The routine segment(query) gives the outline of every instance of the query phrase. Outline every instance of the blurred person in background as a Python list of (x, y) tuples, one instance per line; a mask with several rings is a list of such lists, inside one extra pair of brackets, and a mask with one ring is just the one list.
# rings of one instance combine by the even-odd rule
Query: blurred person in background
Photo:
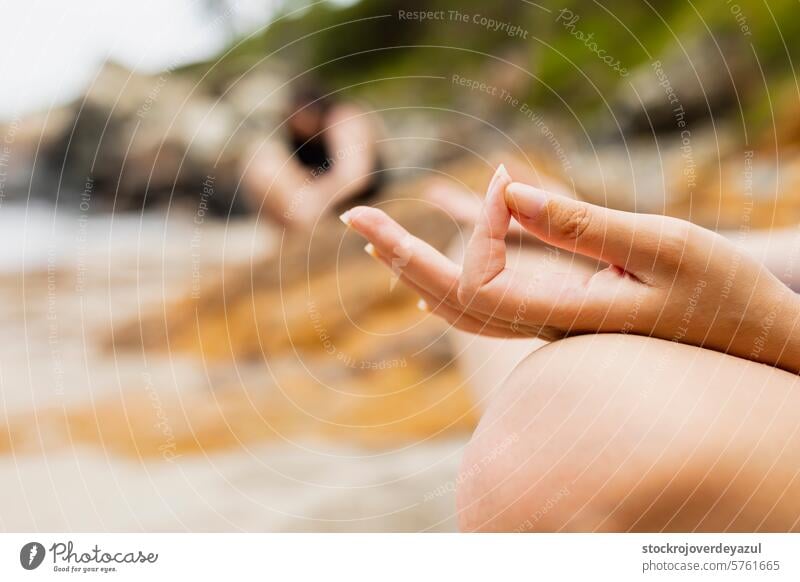
[(322, 90), (320, 84), (312, 81), (300, 86), (292, 96), (284, 124), (287, 131), (285, 142), (270, 141), (259, 145), (254, 153), (247, 157), (243, 171), (243, 186), (245, 200), (251, 209), (279, 223), (296, 230), (310, 230), (323, 215), (340, 212), (344, 207), (359, 203), (368, 203), (379, 191), (384, 183), (377, 147), (378, 127), (369, 112), (356, 103), (336, 99)]

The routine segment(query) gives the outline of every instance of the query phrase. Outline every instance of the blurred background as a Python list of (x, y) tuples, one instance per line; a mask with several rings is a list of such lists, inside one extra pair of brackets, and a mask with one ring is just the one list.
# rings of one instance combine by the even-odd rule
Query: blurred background
[(0, 346), (0, 530), (17, 531), (453, 531), (460, 456), (479, 416), (479, 407), (440, 322), (417, 311), (414, 296), (400, 288), (361, 251), (362, 244), (327, 212), (302, 233), (270, 219), (247, 196), (245, 174), (265, 161), (253, 149), (286, 138), (295, 95), (311, 81), (339, 103), (356, 103), (375, 131), (380, 190), (372, 200), (441, 248), (464, 234), (459, 214), (441, 200), (456, 191), (477, 200), (496, 163), (507, 162), (514, 175), (546, 180), (600, 205), (684, 217), (710, 228), (740, 231), (795, 225), (800, 217), (800, 89), (794, 68), (800, 24), (795, 0), (666, 0), (662, 2), (409, 0), (248, 0), (104, 1), (0, 0), (7, 30), (0, 65), (0, 315), (3, 337)]

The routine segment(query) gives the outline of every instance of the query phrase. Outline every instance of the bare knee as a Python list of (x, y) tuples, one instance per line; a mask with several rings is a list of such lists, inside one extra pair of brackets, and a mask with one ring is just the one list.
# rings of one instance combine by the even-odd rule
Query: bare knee
[(529, 355), (520, 363), (496, 395), (480, 423), (464, 455), (457, 494), (459, 524), (463, 531), (501, 531), (556, 530), (564, 527), (568, 517), (575, 518), (571, 529), (593, 529), (587, 522), (587, 510), (579, 508), (575, 488), (578, 457), (567, 450), (576, 440), (575, 423), (567, 422), (567, 427), (559, 426), (569, 414), (585, 414), (579, 410), (580, 396), (585, 390), (585, 375), (575, 373), (568, 362), (582, 349), (573, 339), (552, 344)]
[[(797, 449), (791, 442), (791, 412), (782, 412), (786, 398), (798, 400), (797, 384), (784, 373), (720, 354), (658, 340), (618, 335), (594, 335), (558, 341), (530, 355), (515, 369), (483, 417), (465, 454), (457, 497), (460, 526), (465, 530), (511, 531), (604, 530), (791, 530), (800, 518), (800, 509), (788, 494), (781, 497), (782, 511), (776, 512), (769, 490), (798, 491), (792, 475), (800, 468), (798, 454), (777, 452)], [(779, 420), (742, 430), (742, 419), (749, 415)], [(769, 487), (765, 486), (764, 466), (783, 467), (771, 470)], [(770, 386), (768, 398), (759, 385)]]

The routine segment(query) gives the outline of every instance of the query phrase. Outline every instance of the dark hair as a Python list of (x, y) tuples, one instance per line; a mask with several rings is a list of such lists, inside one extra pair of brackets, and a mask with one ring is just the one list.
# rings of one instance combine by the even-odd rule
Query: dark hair
[(290, 101), (293, 111), (297, 111), (303, 109), (315, 111), (324, 114), (330, 109), (334, 101), (332, 97), (327, 95), (328, 91), (326, 91), (321, 82), (315, 79), (306, 79), (295, 87)]

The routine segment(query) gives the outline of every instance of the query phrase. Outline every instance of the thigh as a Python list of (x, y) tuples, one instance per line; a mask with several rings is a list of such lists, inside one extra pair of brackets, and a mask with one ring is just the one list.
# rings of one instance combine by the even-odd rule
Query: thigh
[(785, 372), (715, 352), (655, 339), (621, 335), (591, 335), (554, 342), (525, 358), (506, 381), (482, 419), (464, 458), (458, 494), (460, 521), (465, 529), (511, 530), (714, 531), (784, 531), (800, 528), (800, 434), (798, 378)]
[(242, 177), (243, 193), (249, 203), (258, 209), (273, 202), (267, 194), (272, 191), (276, 191), (280, 195), (300, 192), (310, 184), (310, 171), (299, 163), (295, 155), (280, 142), (269, 142), (258, 148), (251, 157), (246, 157), (248, 165), (242, 168)]

